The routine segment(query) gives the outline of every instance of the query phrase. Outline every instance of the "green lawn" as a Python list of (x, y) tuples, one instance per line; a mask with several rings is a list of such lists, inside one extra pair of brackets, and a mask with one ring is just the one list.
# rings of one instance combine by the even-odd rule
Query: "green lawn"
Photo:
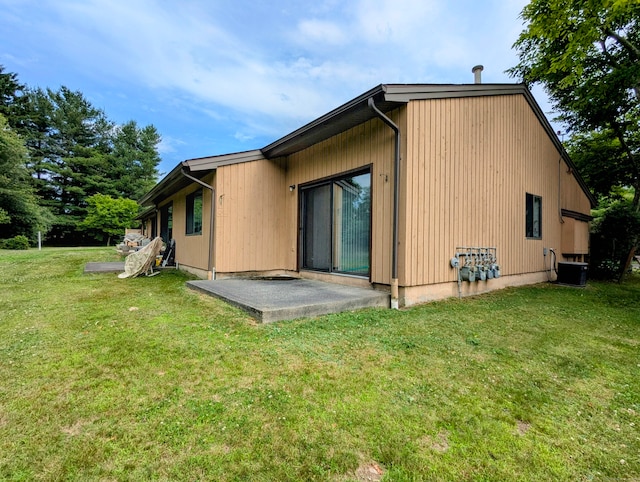
[(114, 274), (83, 275), (84, 262), (115, 259), (113, 248), (0, 251), (0, 480), (146, 480), (354, 481), (482, 480), (511, 481), (640, 481), (640, 278), (629, 279), (623, 285), (591, 283), (584, 289), (544, 285), (500, 291), (472, 299), (442, 301), (400, 311), (374, 309), (260, 326), (234, 307), (185, 289), (186, 275), (171, 270), (154, 277), (121, 280)]

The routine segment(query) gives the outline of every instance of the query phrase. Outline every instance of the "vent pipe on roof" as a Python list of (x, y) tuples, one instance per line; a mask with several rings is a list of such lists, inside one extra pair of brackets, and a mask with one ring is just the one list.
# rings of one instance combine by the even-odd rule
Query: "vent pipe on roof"
[(482, 83), (481, 76), (481, 71), (482, 73), (484, 67), (481, 65), (477, 65), (472, 68), (472, 72), (474, 75), (474, 83), (476, 84), (480, 84)]

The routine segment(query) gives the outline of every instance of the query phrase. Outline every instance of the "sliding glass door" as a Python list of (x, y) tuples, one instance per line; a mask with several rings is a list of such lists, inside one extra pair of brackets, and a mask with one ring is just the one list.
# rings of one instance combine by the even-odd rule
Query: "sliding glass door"
[(301, 264), (303, 269), (349, 274), (368, 277), (370, 272), (371, 204), (371, 175), (369, 170), (327, 180), (301, 188)]

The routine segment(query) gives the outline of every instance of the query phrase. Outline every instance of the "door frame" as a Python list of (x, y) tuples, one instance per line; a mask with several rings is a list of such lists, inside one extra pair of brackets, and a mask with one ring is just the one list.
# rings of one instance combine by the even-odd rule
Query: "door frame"
[[(371, 282), (372, 266), (372, 249), (373, 227), (373, 198), (374, 194), (373, 185), (373, 164), (369, 164), (360, 167), (328, 176), (298, 185), (298, 238), (297, 242), (298, 246), (297, 267), (298, 271), (308, 271), (332, 275), (345, 276), (349, 276), (361, 279), (367, 279)], [(334, 242), (335, 244), (333, 226), (334, 222), (333, 189), (330, 192), (331, 231), (330, 238), (330, 248), (331, 266), (329, 270), (323, 270), (304, 267), (304, 238), (305, 234), (304, 229), (304, 218), (305, 214), (304, 197), (304, 191), (310, 189), (326, 184), (331, 184), (337, 181), (356, 176), (369, 173), (370, 177), (369, 235), (368, 244), (368, 261), (369, 267), (367, 275), (362, 275), (333, 270)]]

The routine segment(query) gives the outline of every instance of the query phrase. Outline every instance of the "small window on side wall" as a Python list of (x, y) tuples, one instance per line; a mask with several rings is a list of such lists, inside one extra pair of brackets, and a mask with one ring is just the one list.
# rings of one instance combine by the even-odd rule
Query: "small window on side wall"
[(200, 189), (187, 196), (186, 201), (186, 235), (197, 235), (202, 234), (202, 189)]
[(542, 221), (542, 197), (528, 193), (526, 193), (526, 238), (541, 239), (542, 235), (541, 231)]

